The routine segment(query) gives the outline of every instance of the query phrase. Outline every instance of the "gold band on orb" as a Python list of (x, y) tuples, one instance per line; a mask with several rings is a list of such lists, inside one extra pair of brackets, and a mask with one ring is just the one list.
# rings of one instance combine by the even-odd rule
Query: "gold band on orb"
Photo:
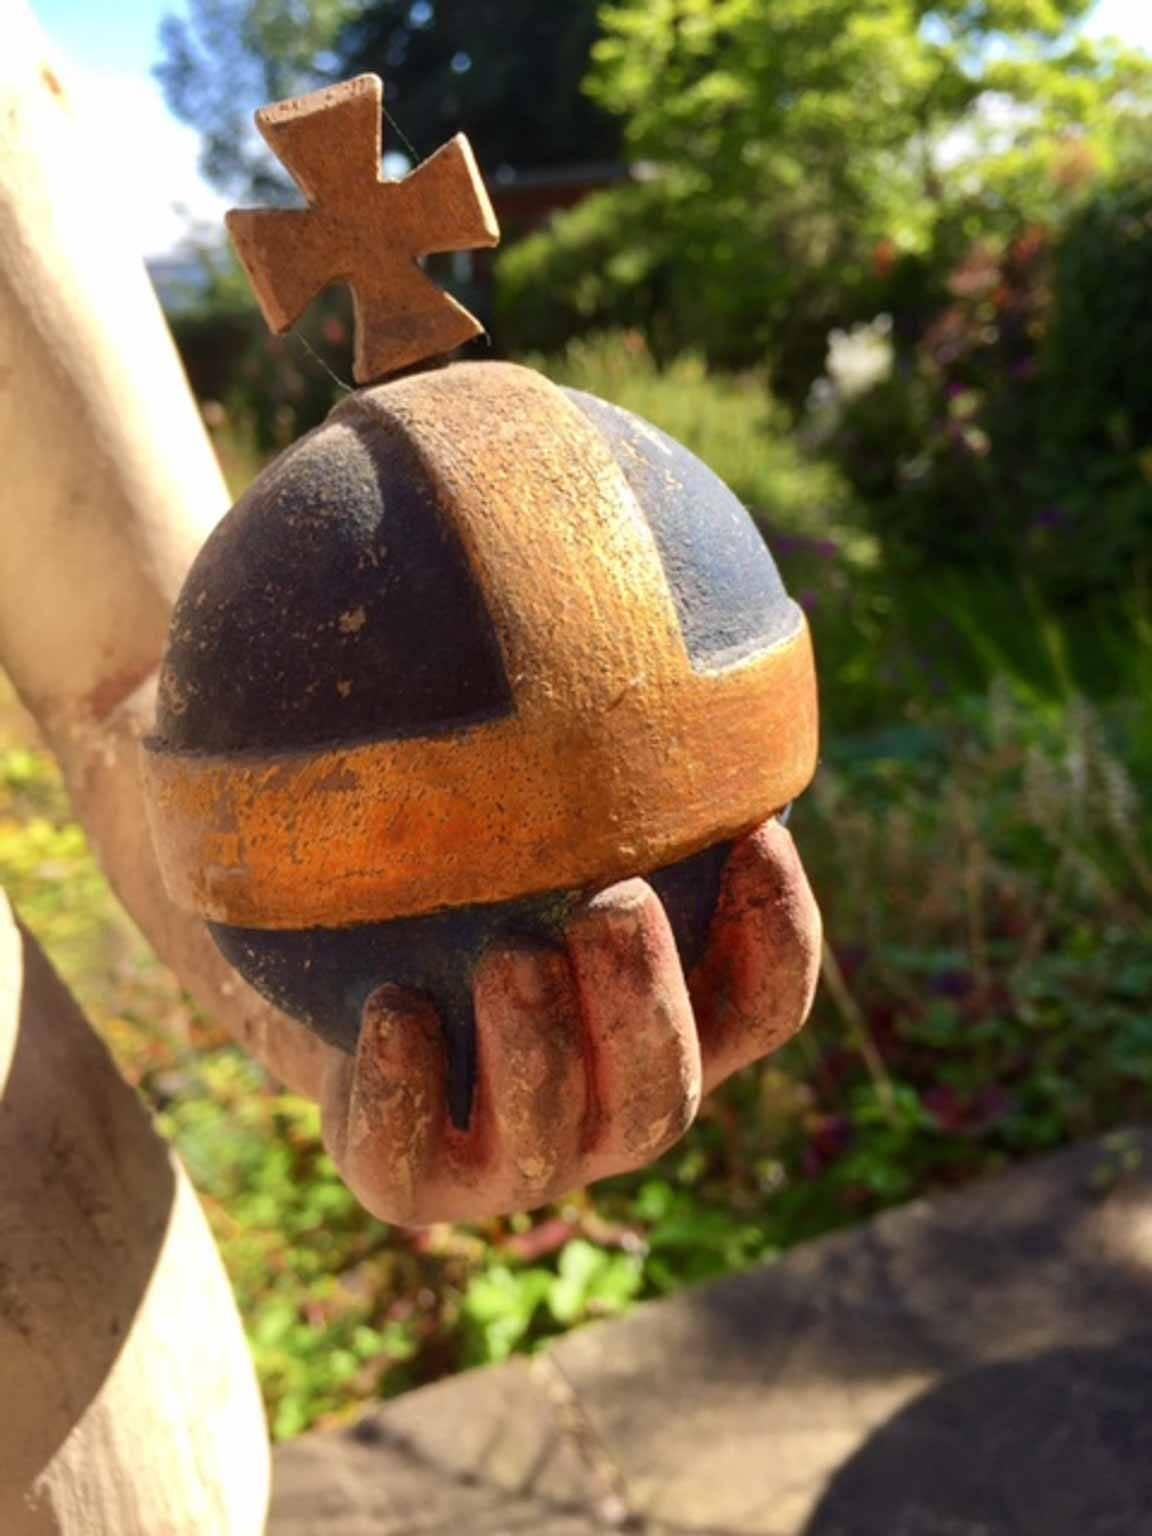
[(749, 829), (799, 795), (813, 778), (818, 752), (817, 690), (809, 630), (798, 609), (796, 628), (784, 640), (721, 671), (661, 678), (655, 687), (641, 678), (596, 713), (536, 709), (455, 733), (304, 751), (230, 756), (172, 752), (156, 741), (145, 745), (144, 768), (154, 839), (168, 891), (177, 905), (218, 923), (269, 930), (348, 926), (595, 885), (654, 870)]

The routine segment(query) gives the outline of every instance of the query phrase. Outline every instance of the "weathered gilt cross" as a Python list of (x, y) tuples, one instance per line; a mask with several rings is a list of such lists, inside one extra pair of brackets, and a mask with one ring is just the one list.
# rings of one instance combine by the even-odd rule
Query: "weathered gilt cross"
[(260, 110), (255, 118), (263, 137), (294, 178), (309, 203), (306, 209), (234, 210), (227, 215), (227, 227), (272, 331), (287, 332), (321, 290), (335, 281), (347, 282), (354, 295), (357, 324), (355, 375), (361, 385), (452, 350), (483, 331), (477, 319), (427, 277), (417, 263), (423, 255), (497, 245), (500, 231), (467, 139), (458, 134), (400, 182), (381, 177), (383, 84), (378, 76), (367, 74), (333, 87)]

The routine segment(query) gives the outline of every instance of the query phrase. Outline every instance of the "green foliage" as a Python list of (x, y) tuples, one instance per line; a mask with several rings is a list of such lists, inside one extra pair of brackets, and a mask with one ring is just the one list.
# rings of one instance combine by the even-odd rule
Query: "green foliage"
[(1090, 691), (1111, 688), (1132, 669), (1125, 661), (1141, 649), (1149, 612), (1147, 551), (1152, 530), (1152, 421), (1144, 381), (1152, 364), (1152, 333), (1140, 299), (1152, 277), (1152, 186), (1146, 178), (1097, 191), (1060, 234), (1033, 225), (1004, 244), (985, 242), (970, 249), (953, 270), (944, 301), (921, 317), (918, 337), (890, 378), (845, 404), (830, 446), (857, 495), (909, 621), (916, 607), (915, 589), (928, 581), (937, 616), (949, 619), (955, 640), (1030, 645), (1052, 638), (1045, 614), (1054, 609), (1079, 618), (1063, 657), (1049, 645), (1046, 666)]
[(202, 132), (202, 166), (207, 177), (222, 189), (256, 199), (282, 199), (288, 191), (285, 176), (268, 156), (252, 128), (252, 114), (259, 105), (300, 94), (326, 81), (329, 51), (353, 8), (352, 0), (186, 0), (187, 15), (167, 14), (160, 25), (162, 60), (155, 71), (173, 113)]
[[(666, 283), (676, 277), (676, 267), (653, 236), (653, 221), (662, 218), (668, 194), (667, 185), (649, 186), (640, 184), (607, 191), (586, 200), (553, 221), (545, 230), (512, 244), (499, 256), (494, 329), (502, 346), (514, 352), (539, 351), (549, 354), (560, 352), (570, 339), (592, 329), (605, 330), (631, 325), (641, 329), (651, 350), (662, 356), (665, 319)], [(683, 327), (675, 325), (672, 350)]]
[(1053, 267), (1051, 320), (1042, 344), (1041, 365), (1046, 385), (1046, 477), (1071, 526), (1092, 531), (1099, 585), (1109, 587), (1116, 572), (1146, 563), (1152, 535), (1152, 407), (1147, 382), (1152, 364), (1152, 321), (1145, 298), (1152, 284), (1152, 174), (1146, 168), (1141, 176), (1107, 187), (1075, 217), (1057, 245)]
[[(14, 741), (0, 747), (0, 885), (28, 924), (48, 946), (54, 962), (85, 1007), (119, 1028), (126, 1028), (137, 1010), (150, 1014), (154, 1026), (172, 1022), (174, 999), (162, 971), (144, 958), (133, 930), (117, 911), (81, 829), (70, 819), (66, 793), (56, 764), (41, 751)], [(7, 690), (0, 691), (0, 711), (7, 705)]]
[[(941, 241), (1001, 228), (1005, 206), (1032, 218), (1074, 199), (1079, 184), (1067, 171), (1073, 149), (1105, 168), (1115, 156), (1116, 123), (1148, 106), (1148, 62), (1067, 30), (1087, 10), (1087, 0), (989, 0), (988, 4), (923, 7), (898, 0), (661, 0), (622, 0), (606, 7), (589, 88), (601, 103), (624, 116), (633, 155), (660, 168), (655, 181), (566, 215), (525, 254), (513, 252), (500, 269), (515, 344), (549, 345), (558, 325), (646, 324), (658, 312), (661, 347), (698, 348), (719, 364), (767, 363), (784, 398), (798, 404), (820, 370), (827, 331), (882, 308), (883, 275), (876, 263), (879, 251), (931, 252)], [(629, 252), (627, 267), (599, 276), (601, 259), (617, 243)], [(556, 306), (539, 343), (532, 334), (543, 291)], [(595, 311), (589, 302), (598, 287), (607, 307)], [(596, 277), (571, 284), (581, 267)]]
[(573, 1238), (560, 1249), (554, 1268), (515, 1266), (498, 1262), (489, 1265), (471, 1282), (462, 1306), (464, 1364), (496, 1363), (527, 1343), (537, 1344), (558, 1331), (598, 1317), (608, 1317), (625, 1309), (640, 1294), (644, 1283), (643, 1264), (638, 1254), (604, 1249), (583, 1238)]
[(206, 1208), (243, 1313), (276, 1438), (287, 1438), (340, 1407), (351, 1397), (366, 1398), (405, 1385), (405, 1364), (417, 1350), (416, 1334), (403, 1317), (390, 1317), (380, 1294), (388, 1292), (388, 1265), (379, 1255), (387, 1243), (387, 1230), (367, 1218), (340, 1180), (319, 1139), (319, 1114), (316, 1106), (286, 1094), (270, 1094), (258, 1068), (232, 1048), (224, 1048), (187, 1059), (176, 1081), (167, 1080), (161, 1126), (177, 1145)]

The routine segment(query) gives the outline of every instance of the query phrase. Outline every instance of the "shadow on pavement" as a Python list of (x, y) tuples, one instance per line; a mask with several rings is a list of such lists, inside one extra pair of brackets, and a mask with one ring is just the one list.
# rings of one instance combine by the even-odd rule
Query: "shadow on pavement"
[(878, 1428), (832, 1476), (803, 1536), (1137, 1536), (1152, 1531), (1152, 1331), (1103, 1347), (1054, 1349), (1028, 1359), (987, 1365), (952, 1378), (918, 1396)]

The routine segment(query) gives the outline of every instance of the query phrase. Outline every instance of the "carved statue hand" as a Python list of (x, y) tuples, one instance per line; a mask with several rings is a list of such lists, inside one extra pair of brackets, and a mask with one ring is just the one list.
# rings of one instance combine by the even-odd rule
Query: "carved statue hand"
[(783, 826), (772, 820), (736, 845), (729, 860), (705, 958), (686, 980), (662, 904), (644, 879), (625, 880), (589, 899), (564, 929), (564, 950), (516, 945), (490, 950), (476, 971), (474, 990), (478, 1039), (476, 1107), (467, 1133), (450, 1125), (445, 1100), (445, 1063), (439, 1021), (430, 1003), (394, 987), (382, 987), (368, 1000), (356, 1057), (329, 1048), (321, 1086), (325, 1139), (347, 1183), (366, 1207), (383, 1220), (405, 1224), (476, 1219), (533, 1207), (596, 1180), (645, 1165), (673, 1144), (692, 1123), (702, 1095), (747, 1064), (778, 1049), (804, 1024), (816, 986), (821, 948), (821, 919), (793, 841)]

